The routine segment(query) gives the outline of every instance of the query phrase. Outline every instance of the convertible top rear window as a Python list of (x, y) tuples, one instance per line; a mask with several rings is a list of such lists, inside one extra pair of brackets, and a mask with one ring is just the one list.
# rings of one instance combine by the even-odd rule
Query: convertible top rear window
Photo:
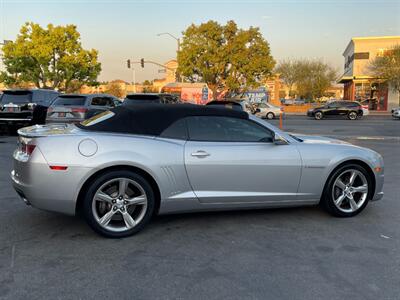
[(98, 114), (97, 114), (94, 116), (81, 122), (80, 124), (85, 127), (92, 126), (99, 123), (104, 121), (114, 116), (116, 114), (110, 111), (106, 111)]

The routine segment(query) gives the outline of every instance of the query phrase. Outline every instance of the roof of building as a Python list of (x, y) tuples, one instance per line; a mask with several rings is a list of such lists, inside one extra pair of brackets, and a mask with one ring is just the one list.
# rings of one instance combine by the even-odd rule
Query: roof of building
[[(223, 109), (210, 106), (204, 106), (189, 104), (139, 104), (129, 107), (124, 107), (120, 106), (102, 114), (97, 115), (92, 118), (87, 120), (82, 124), (76, 125), (81, 129), (93, 131), (121, 133), (145, 135), (158, 136), (173, 123), (178, 120), (190, 116), (224, 116), (245, 119), (249, 118), (246, 112), (227, 109)], [(103, 114), (108, 114), (112, 116), (107, 118), (102, 121), (96, 122), (98, 119), (102, 118)]]
[(367, 40), (391, 40), (389, 39), (398, 40), (400, 43), (400, 36), (372, 36), (368, 37), (355, 37), (351, 38), (351, 39), (347, 45), (343, 53), (343, 57), (347, 50), (351, 44), (353, 42)]

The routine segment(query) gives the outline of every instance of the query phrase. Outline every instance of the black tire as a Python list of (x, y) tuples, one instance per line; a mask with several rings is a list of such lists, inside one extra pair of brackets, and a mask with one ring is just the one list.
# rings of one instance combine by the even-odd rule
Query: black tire
[(274, 119), (275, 117), (274, 113), (270, 112), (266, 114), (266, 118), (270, 120)]
[(316, 120), (320, 120), (323, 119), (324, 115), (323, 114), (321, 111), (317, 111), (316, 113), (315, 111), (314, 117)]
[(352, 111), (348, 113), (348, 119), (353, 120), (357, 120), (358, 116), (357, 112), (353, 111)]
[[(352, 217), (360, 213), (366, 207), (371, 196), (373, 192), (372, 185), (372, 180), (369, 174), (364, 167), (357, 164), (347, 164), (340, 167), (333, 172), (328, 179), (323, 192), (320, 202), (320, 204), (327, 212), (336, 217)], [(355, 211), (350, 213), (341, 211), (334, 203), (334, 200), (332, 196), (333, 185), (338, 176), (345, 171), (350, 169), (354, 169), (360, 171), (365, 177), (368, 183), (368, 193), (365, 201), (362, 206)]]
[[(152, 217), (155, 209), (155, 197), (153, 189), (146, 179), (132, 171), (124, 170), (115, 170), (103, 174), (96, 178), (90, 185), (84, 197), (83, 204), (83, 214), (86, 221), (91, 228), (100, 235), (110, 238), (121, 238), (130, 236), (142, 230)], [(142, 220), (131, 229), (119, 232), (108, 230), (100, 225), (95, 218), (92, 211), (92, 204), (96, 191), (105, 183), (116, 178), (125, 178), (133, 180), (141, 186), (145, 192), (147, 199), (147, 208)]]

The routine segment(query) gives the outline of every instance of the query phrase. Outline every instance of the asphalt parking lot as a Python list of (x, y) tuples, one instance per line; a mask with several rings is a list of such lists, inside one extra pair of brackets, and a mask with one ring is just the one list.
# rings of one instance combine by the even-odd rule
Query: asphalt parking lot
[(400, 122), (387, 116), (371, 117), (356, 121), (342, 120), (326, 120), (318, 121), (289, 116), (284, 122), (284, 129), (293, 132), (333, 136), (378, 151), (385, 158), (385, 195), (383, 200), (369, 204), (366, 210), (355, 218), (343, 219), (333, 218), (316, 207), (174, 215), (156, 217), (143, 232), (130, 238), (115, 240), (105, 239), (92, 232), (81, 219), (40, 211), (25, 205), (12, 189), (9, 176), (12, 166), (11, 154), (15, 147), (16, 136), (0, 136), (0, 299), (59, 299), (116, 298), (149, 299), (400, 299)]

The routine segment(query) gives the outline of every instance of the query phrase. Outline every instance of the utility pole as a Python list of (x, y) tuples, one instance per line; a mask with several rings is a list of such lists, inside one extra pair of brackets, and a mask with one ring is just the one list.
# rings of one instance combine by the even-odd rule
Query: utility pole
[(136, 62), (134, 62), (129, 59), (127, 61), (127, 65), (128, 69), (132, 68), (132, 81), (134, 92), (135, 94), (136, 92), (136, 72), (134, 67), (131, 67), (131, 65)]
[(167, 35), (176, 40), (177, 42), (177, 53), (180, 49), (180, 38), (177, 37), (168, 32), (165, 32), (157, 34), (157, 36)]
[[(177, 59), (178, 52), (180, 51), (180, 38), (177, 37), (168, 32), (165, 32), (157, 34), (157, 36), (167, 35), (176, 40), (177, 41), (177, 45), (176, 58)], [(182, 76), (179, 76), (179, 81), (182, 82), (183, 82), (183, 80)], [(176, 77), (176, 70), (175, 72), (175, 79)]]

